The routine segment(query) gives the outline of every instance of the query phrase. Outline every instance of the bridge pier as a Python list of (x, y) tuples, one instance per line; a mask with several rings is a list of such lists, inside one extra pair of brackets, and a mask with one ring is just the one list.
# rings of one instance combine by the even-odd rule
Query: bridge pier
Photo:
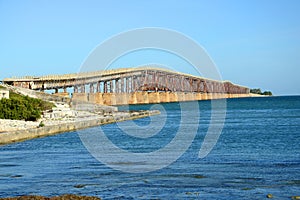
[(94, 83), (91, 83), (90, 86), (90, 93), (92, 93), (93, 95), (94, 91)]
[(248, 94), (236, 94), (214, 93), (207, 93), (185, 92), (156, 92), (136, 91), (138, 92), (126, 93), (73, 93), (73, 99), (76, 100), (85, 101), (93, 103), (108, 105), (119, 105), (146, 104), (176, 102), (188, 101), (205, 100), (216, 99), (231, 98), (235, 98), (251, 96)]

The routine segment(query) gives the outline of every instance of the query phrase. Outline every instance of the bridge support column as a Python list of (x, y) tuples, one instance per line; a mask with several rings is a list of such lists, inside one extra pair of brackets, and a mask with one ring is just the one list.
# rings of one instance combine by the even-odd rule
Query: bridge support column
[(212, 99), (212, 93), (207, 93), (207, 99)]
[(124, 78), (120, 78), (120, 91), (118, 92), (123, 93), (124, 91)]
[(179, 86), (179, 81), (178, 77), (174, 75), (173, 78), (173, 91), (172, 89), (173, 92), (180, 91)]
[(85, 85), (81, 85), (80, 88), (80, 93), (85, 93)]
[(169, 94), (171, 93), (167, 92), (159, 92), (158, 96), (159, 94), (159, 100), (161, 103), (166, 102), (166, 103), (170, 102), (170, 95)]
[(181, 76), (180, 79), (179, 90), (178, 91), (184, 92), (184, 86), (185, 88), (184, 83), (185, 81), (183, 76)]
[(159, 92), (150, 92), (148, 93), (149, 103), (160, 103)]
[(131, 92), (135, 92), (136, 88), (136, 78), (137, 77), (133, 76), (131, 78)]
[(126, 86), (125, 92), (128, 93), (129, 93), (129, 80), (128, 76), (125, 80), (126, 81), (126, 85), (125, 88)]
[(75, 85), (74, 88), (74, 92), (72, 93), (78, 93), (78, 86)]
[(96, 104), (109, 105), (105, 103), (109, 103), (105, 101), (107, 99), (104, 99), (108, 97), (105, 97), (109, 94), (108, 93), (104, 94), (105, 93), (99, 93), (101, 92), (97, 93), (89, 94), (89, 102), (96, 103)]
[(116, 79), (115, 82), (115, 93), (119, 93), (120, 87), (119, 88), (120, 80), (121, 79)]
[(100, 83), (102, 82), (98, 81), (97, 84), (96, 89), (96, 93), (100, 93), (100, 86), (101, 84)]
[(135, 92), (136, 103), (139, 104), (143, 103), (144, 101), (143, 92)]
[(109, 81), (110, 87), (110, 91), (108, 92), (113, 93), (113, 80), (111, 80)]
[(133, 92), (129, 94), (129, 99), (128, 103), (131, 104), (137, 104), (136, 92)]
[(129, 98), (130, 94), (126, 93), (118, 93), (115, 95), (116, 101), (116, 105), (128, 105), (129, 103)]
[(94, 93), (94, 83), (91, 83), (90, 86), (90, 93)]
[(189, 82), (188, 87), (189, 85), (188, 92), (193, 92), (193, 79), (191, 78), (189, 78)]
[(87, 103), (88, 99), (88, 94), (84, 93), (73, 93), (73, 95), (72, 99), (82, 101), (86, 101)]
[(175, 92), (170, 92), (169, 95), (169, 102), (174, 102), (178, 101), (177, 93)]
[(105, 93), (109, 92), (107, 91), (108, 87), (107, 85), (107, 81), (104, 81), (104, 93)]
[(138, 88), (137, 89), (141, 88), (142, 85), (143, 87), (144, 81), (144, 75), (143, 77), (142, 75), (138, 77)]

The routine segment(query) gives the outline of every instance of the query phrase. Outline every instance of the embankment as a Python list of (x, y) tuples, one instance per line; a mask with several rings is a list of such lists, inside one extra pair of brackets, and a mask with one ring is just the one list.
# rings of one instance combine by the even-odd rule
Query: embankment
[(48, 126), (32, 128), (23, 130), (13, 131), (6, 132), (0, 133), (0, 144), (2, 145), (22, 141), (42, 137), (53, 135), (61, 133), (73, 131), (101, 125), (129, 120), (137, 119), (160, 114), (160, 111), (139, 111), (127, 113), (117, 112), (109, 116), (98, 117), (96, 118), (71, 122), (63, 123), (56, 124)]

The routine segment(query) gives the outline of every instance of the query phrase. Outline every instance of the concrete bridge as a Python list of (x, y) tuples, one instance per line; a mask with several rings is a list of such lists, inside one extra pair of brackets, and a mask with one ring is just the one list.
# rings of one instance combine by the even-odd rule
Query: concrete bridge
[(64, 96), (69, 96), (69, 91), (71, 91), (73, 99), (95, 103), (109, 105), (118, 105), (135, 104), (168, 102), (185, 101), (224, 98), (241, 97), (250, 96), (250, 90), (246, 87), (234, 84), (228, 81), (219, 81), (191, 75), (177, 72), (160, 68), (148, 67), (141, 67), (139, 68), (126, 68), (110, 70), (74, 74), (56, 75), (51, 75), (38, 77), (30, 76), (15, 78), (7, 78), (2, 81), (6, 84), (41, 91), (50, 90), (54, 90), (55, 95)]

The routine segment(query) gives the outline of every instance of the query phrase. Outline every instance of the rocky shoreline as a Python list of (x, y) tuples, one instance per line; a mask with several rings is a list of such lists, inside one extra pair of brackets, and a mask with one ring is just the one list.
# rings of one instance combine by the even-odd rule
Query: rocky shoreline
[(35, 98), (39, 98), (45, 101), (51, 102), (55, 105), (52, 109), (44, 111), (41, 119), (37, 121), (12, 120), (8, 119), (0, 119), (0, 145), (41, 137), (87, 128), (95, 126), (140, 118), (148, 117), (148, 116), (160, 114), (160, 111), (134, 111), (120, 112), (117, 107), (88, 103), (89, 102), (72, 101), (68, 98), (61, 98), (54, 95), (33, 91), (26, 89), (5, 85), (6, 89), (21, 95), (26, 95)]
[(117, 112), (102, 114), (97, 114), (85, 111), (75, 111), (75, 115), (73, 116), (58, 117), (50, 118), (43, 118), (39, 120), (34, 122), (35, 121), (14, 120), (6, 119), (0, 119), (0, 133), (7, 132), (24, 130), (38, 128), (42, 123), (44, 127), (45, 126), (51, 126), (58, 125), (58, 126), (65, 123), (74, 123), (82, 121), (86, 121), (90, 120), (97, 119), (101, 120), (115, 118), (113, 119), (118, 119), (121, 117), (125, 118), (130, 116), (134, 114), (137, 115), (140, 113), (139, 111), (135, 112)]

